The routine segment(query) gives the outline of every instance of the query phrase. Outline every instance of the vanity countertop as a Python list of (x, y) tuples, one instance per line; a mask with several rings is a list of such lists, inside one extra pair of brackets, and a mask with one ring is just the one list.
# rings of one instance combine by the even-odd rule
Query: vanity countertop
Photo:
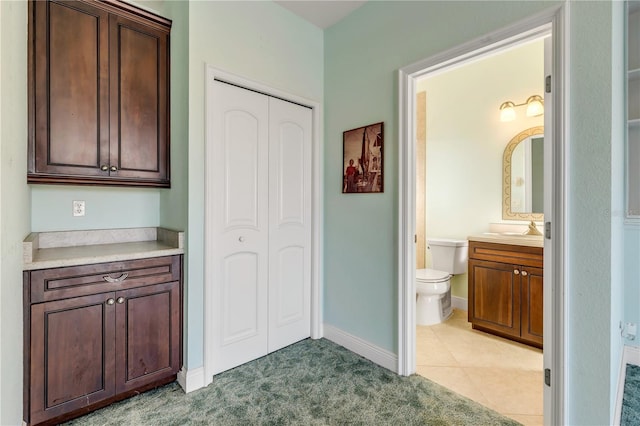
[(486, 232), (488, 233), (477, 234), (469, 236), (467, 240), (471, 241), (488, 242), (490, 243), (505, 244), (525, 246), (536, 247), (543, 247), (544, 245), (543, 237), (540, 235), (528, 235), (513, 233), (502, 233)]
[(32, 270), (71, 266), (155, 257), (167, 256), (184, 253), (184, 232), (171, 230), (164, 228), (149, 227), (143, 228), (45, 232), (30, 233), (23, 242), (23, 270)]

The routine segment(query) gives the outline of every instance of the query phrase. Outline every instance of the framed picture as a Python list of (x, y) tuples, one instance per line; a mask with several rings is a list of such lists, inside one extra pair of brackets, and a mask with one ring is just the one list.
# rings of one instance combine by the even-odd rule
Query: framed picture
[(383, 122), (377, 123), (343, 132), (343, 178), (342, 193), (382, 193), (384, 181), (383, 142), (384, 137)]

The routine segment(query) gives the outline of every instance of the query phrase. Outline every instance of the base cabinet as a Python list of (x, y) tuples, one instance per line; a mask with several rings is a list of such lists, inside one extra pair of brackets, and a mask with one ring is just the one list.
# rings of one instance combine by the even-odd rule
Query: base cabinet
[(543, 341), (543, 259), (542, 248), (470, 241), (469, 252), (469, 302), (468, 319), (473, 328), (488, 332), (541, 348)]
[(182, 255), (147, 259), (25, 272), (25, 354), (30, 354), (25, 366), (25, 421), (29, 424), (51, 424), (80, 415), (130, 395), (174, 380), (181, 364), (181, 271)]

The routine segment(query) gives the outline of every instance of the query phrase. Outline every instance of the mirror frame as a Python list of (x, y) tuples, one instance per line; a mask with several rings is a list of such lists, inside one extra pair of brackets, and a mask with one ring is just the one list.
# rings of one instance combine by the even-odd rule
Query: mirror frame
[(502, 193), (503, 204), (502, 215), (503, 220), (518, 220), (543, 221), (544, 213), (520, 213), (511, 211), (511, 170), (512, 164), (511, 157), (517, 145), (524, 140), (530, 137), (538, 135), (544, 135), (544, 126), (537, 126), (525, 130), (519, 133), (514, 137), (510, 141), (505, 148), (503, 156), (503, 170)]

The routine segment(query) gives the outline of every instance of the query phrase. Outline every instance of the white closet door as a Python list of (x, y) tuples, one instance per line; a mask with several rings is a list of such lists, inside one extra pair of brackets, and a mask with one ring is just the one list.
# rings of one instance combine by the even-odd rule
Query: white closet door
[(274, 98), (269, 98), (269, 264), (269, 329), (268, 352), (274, 351), (310, 336), (311, 224), (311, 166), (312, 114), (311, 109)]
[(221, 372), (267, 354), (268, 231), (268, 212), (268, 97), (223, 83), (215, 82), (213, 110), (206, 117), (213, 122), (212, 148), (216, 159), (215, 164), (205, 165), (214, 168), (213, 179), (207, 184), (216, 203), (207, 237), (215, 240), (215, 248), (211, 259), (205, 259), (211, 266), (215, 303), (213, 343), (214, 374)]

